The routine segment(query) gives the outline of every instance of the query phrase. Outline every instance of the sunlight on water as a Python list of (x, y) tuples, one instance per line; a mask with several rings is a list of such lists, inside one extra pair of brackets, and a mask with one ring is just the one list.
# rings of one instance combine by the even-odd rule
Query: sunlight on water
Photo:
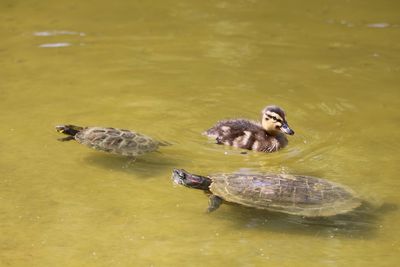
[[(74, 1), (4, 1), (0, 4), (0, 96), (2, 129), (1, 133), (0, 182), (0, 266), (221, 266), (397, 266), (399, 262), (399, 167), (399, 111), (399, 4), (395, 1), (310, 1), (306, 2), (241, 0), (229, 1), (105, 1), (88, 2)], [(173, 167), (204, 175), (225, 172), (274, 172), (321, 177), (350, 187), (365, 201), (361, 207), (349, 213), (326, 218), (307, 218), (224, 204), (215, 213), (207, 214), (208, 199), (203, 192), (175, 185), (170, 178)], [(200, 134), (221, 119), (236, 118), (261, 119), (261, 110), (268, 104), (277, 104), (285, 109), (288, 122), (297, 134), (288, 137), (289, 145), (278, 153), (267, 154), (218, 145)], [(133, 162), (129, 159), (92, 150), (75, 142), (58, 142), (54, 126), (61, 124), (114, 127), (131, 129), (172, 144), (138, 158)]]

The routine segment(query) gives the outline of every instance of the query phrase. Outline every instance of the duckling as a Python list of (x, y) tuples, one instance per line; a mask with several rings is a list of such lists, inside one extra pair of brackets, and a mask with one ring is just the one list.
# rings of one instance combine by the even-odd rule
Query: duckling
[(262, 111), (262, 119), (261, 124), (257, 122), (244, 119), (235, 119), (220, 121), (214, 126), (203, 133), (203, 134), (216, 139), (216, 144), (223, 144), (245, 149), (266, 152), (274, 152), (284, 147), (289, 143), (285, 135), (293, 135), (294, 131), (289, 126), (286, 120), (284, 110), (277, 106), (272, 105), (265, 107)]

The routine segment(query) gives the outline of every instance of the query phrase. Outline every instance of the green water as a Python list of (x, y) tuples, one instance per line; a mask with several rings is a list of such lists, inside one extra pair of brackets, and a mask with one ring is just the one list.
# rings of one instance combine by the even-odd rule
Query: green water
[[(291, 1), (287, 0), (249, 1), (19, 1), (3, 0), (0, 4), (0, 150), (0, 266), (222, 266), (386, 266), (400, 265), (399, 162), (400, 1)], [(292, 173), (317, 176), (348, 185), (375, 205), (373, 209), (319, 221), (225, 205), (212, 214), (206, 214), (207, 199), (202, 192), (173, 185), (170, 176), (174, 166), (199, 174), (245, 170)], [(297, 134), (289, 137), (289, 147), (274, 154), (255, 153), (240, 154), (241, 150), (219, 146), (199, 134), (220, 119), (236, 117), (259, 119), (261, 109), (267, 104), (278, 104), (286, 110), (288, 122)], [(63, 123), (127, 128), (170, 142), (172, 146), (161, 148), (159, 153), (146, 154), (131, 165), (127, 159), (91, 150), (74, 142), (58, 143), (54, 126)]]

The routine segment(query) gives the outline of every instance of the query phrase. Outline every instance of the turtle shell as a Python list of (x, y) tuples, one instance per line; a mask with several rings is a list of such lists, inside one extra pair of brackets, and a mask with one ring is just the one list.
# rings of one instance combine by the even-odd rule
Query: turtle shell
[(80, 143), (95, 149), (125, 156), (136, 156), (156, 150), (158, 147), (159, 143), (151, 138), (142, 134), (123, 129), (95, 127), (87, 127), (80, 131), (75, 136), (75, 140)]
[(348, 212), (361, 205), (361, 201), (357, 198), (352, 190), (342, 185), (318, 178), (308, 176), (281, 174), (237, 174), (218, 174), (209, 176), (212, 180), (210, 187), (210, 191), (226, 201), (235, 203), (250, 207), (309, 217), (330, 216)]

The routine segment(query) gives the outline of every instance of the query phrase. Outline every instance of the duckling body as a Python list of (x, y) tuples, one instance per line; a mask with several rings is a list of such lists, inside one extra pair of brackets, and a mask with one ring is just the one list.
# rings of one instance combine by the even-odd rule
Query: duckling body
[(231, 120), (219, 121), (215, 126), (206, 131), (207, 136), (215, 138), (217, 143), (245, 149), (266, 152), (274, 152), (287, 145), (288, 141), (284, 134), (270, 135), (265, 131), (259, 123), (243, 119), (235, 119)]
[(274, 152), (284, 147), (289, 143), (285, 135), (286, 134), (293, 135), (294, 131), (290, 129), (286, 121), (284, 111), (280, 108), (276, 106), (268, 106), (262, 110), (262, 122), (260, 123), (245, 119), (235, 119), (220, 121), (214, 126), (206, 131), (204, 134), (215, 139), (217, 144), (223, 144), (245, 149), (266, 152)]

